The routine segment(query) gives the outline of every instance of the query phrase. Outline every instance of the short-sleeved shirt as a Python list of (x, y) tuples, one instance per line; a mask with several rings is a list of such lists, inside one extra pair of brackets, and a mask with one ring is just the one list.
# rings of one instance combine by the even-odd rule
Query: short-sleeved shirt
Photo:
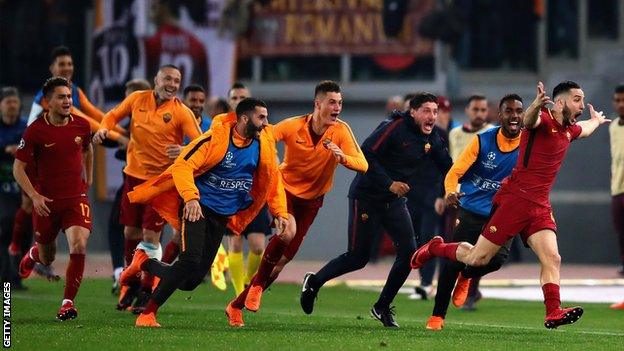
[(574, 140), (581, 134), (582, 128), (577, 125), (568, 126), (562, 125), (554, 118), (548, 109), (542, 109), (540, 113), (540, 123), (536, 128), (522, 130), (518, 159), (510, 177), (503, 182), (501, 191), (509, 191), (525, 199), (543, 206), (550, 207), (549, 194), (570, 144)]
[(146, 180), (160, 174), (173, 162), (166, 154), (166, 146), (172, 144), (182, 145), (185, 134), (192, 140), (198, 137), (201, 133), (192, 111), (178, 99), (174, 98), (157, 106), (153, 90), (133, 92), (117, 106), (106, 114), (102, 121), (101, 126), (111, 131), (117, 122), (131, 114), (130, 139), (127, 150), (127, 165), (124, 170), (125, 173), (139, 179)]
[(83, 175), (83, 161), (82, 152), (87, 149), (91, 141), (91, 136), (89, 123), (81, 118), (70, 116), (69, 122), (62, 126), (57, 126), (50, 123), (48, 115), (44, 114), (41, 118), (34, 121), (25, 131), (16, 154), (16, 158), (32, 167), (31, 181), (40, 194), (52, 199), (63, 199), (81, 196), (86, 196), (87, 187)]

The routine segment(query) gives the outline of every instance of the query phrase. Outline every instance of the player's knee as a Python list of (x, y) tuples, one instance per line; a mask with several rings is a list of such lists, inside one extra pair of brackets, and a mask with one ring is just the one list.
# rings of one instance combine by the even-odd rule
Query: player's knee
[(546, 258), (546, 262), (543, 262), (547, 265), (551, 267), (560, 267), (561, 263), (561, 257), (558, 253), (554, 252), (553, 253), (549, 253), (545, 258)]
[(472, 258), (471, 258), (468, 263), (468, 265), (473, 266), (478, 266), (478, 267), (486, 265), (490, 261), (488, 257), (484, 256), (477, 256)]
[(69, 249), (71, 254), (86, 254), (87, 243), (87, 239), (86, 238), (84, 239), (78, 240), (71, 245)]

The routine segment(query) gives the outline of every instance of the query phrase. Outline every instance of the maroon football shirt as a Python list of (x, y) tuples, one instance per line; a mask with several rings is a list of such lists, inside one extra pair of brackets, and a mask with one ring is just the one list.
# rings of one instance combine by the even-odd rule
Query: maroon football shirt
[(91, 140), (90, 126), (86, 120), (72, 115), (67, 125), (61, 126), (52, 125), (49, 121), (47, 113), (34, 121), (25, 131), (16, 154), (16, 158), (32, 167), (31, 181), (40, 194), (51, 199), (63, 199), (86, 195), (87, 188), (83, 171), (83, 161), (82, 152), (86, 150)]
[(580, 135), (582, 129), (579, 125), (567, 126), (561, 125), (552, 115), (549, 110), (544, 108), (540, 112), (541, 121), (538, 127), (531, 129), (526, 129), (522, 131), (519, 154), (516, 165), (509, 177), (504, 180), (501, 190), (509, 191), (525, 199), (550, 208), (549, 194), (570, 144), (574, 140)]

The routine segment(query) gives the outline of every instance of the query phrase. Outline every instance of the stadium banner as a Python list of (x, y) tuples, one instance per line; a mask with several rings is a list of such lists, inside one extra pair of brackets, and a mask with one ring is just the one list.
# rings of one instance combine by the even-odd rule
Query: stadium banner
[[(423, 38), (418, 34), (418, 27), (423, 17), (435, 7), (435, 0), (407, 1), (408, 5), (400, 33), (396, 38), (388, 38), (384, 29), (384, 8), (384, 0), (334, 0), (320, 1), (298, 0), (272, 0), (265, 7), (255, 2), (249, 36), (240, 43), (240, 57), (260, 56), (317, 55), (339, 55), (344, 54), (363, 55), (389, 54), (425, 56), (433, 54), (433, 42)], [(399, 22), (389, 21), (390, 26)]]
[[(181, 68), (183, 76), (180, 93), (184, 87), (192, 83), (199, 84), (208, 90), (209, 95), (225, 96), (234, 79), (235, 70), (236, 40), (231, 36), (222, 36), (217, 32), (221, 10), (226, 0), (212, 0), (180, 2), (157, 0), (94, 0), (94, 30), (91, 41), (91, 78), (88, 91), (89, 96), (94, 103), (106, 112), (124, 98), (126, 81), (136, 78), (146, 78), (153, 86), (153, 79), (159, 67), (164, 64), (173, 64)], [(99, 153), (105, 153), (104, 162), (96, 163), (97, 181), (96, 186), (98, 198), (111, 198), (122, 182), (121, 173), (124, 163), (114, 159), (115, 150), (108, 149)]]

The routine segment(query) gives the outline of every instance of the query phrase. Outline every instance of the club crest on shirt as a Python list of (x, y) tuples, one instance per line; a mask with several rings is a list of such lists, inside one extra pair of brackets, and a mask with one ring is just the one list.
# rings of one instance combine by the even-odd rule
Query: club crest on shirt
[(81, 144), (82, 142), (82, 137), (78, 136), (76, 136), (74, 140), (77, 145)]
[(455, 227), (459, 226), (460, 222), (461, 222), (459, 218), (457, 219), (456, 219), (455, 223)]
[(424, 152), (427, 153), (429, 152), (431, 148), (431, 144), (430, 143), (426, 143), (424, 146)]
[(163, 120), (165, 123), (169, 123), (171, 121), (172, 117), (173, 116), (169, 113), (165, 113), (164, 115), (163, 113)]
[(571, 141), (571, 133), (568, 131), (566, 131), (566, 136), (569, 141)]
[(367, 221), (369, 217), (368, 214), (364, 213), (361, 216), (361, 220), (362, 222), (366, 222)]
[(492, 234), (497, 232), (497, 230), (496, 226), (490, 226), (489, 229), (490, 233), (492, 233)]

